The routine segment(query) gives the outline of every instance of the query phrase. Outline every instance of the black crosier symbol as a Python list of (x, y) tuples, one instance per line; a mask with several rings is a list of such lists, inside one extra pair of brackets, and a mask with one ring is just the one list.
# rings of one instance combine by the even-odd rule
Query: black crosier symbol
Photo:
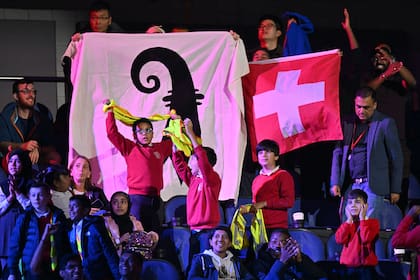
[(197, 106), (202, 104), (196, 100), (205, 98), (202, 94), (195, 93), (199, 90), (195, 89), (190, 71), (186, 62), (179, 54), (169, 49), (160, 47), (145, 49), (136, 57), (132, 64), (131, 73), (131, 78), (136, 88), (141, 92), (146, 94), (150, 94), (159, 90), (160, 86), (160, 78), (155, 75), (149, 75), (145, 80), (152, 86), (148, 87), (144, 86), (140, 80), (140, 71), (145, 64), (152, 61), (156, 61), (162, 63), (168, 69), (172, 83), (172, 90), (168, 90), (169, 95), (165, 96), (162, 100), (170, 103), (165, 105), (165, 106), (176, 110), (177, 114), (183, 118), (190, 118), (193, 123), (194, 131), (197, 136), (201, 136), (201, 130), (198, 117)]

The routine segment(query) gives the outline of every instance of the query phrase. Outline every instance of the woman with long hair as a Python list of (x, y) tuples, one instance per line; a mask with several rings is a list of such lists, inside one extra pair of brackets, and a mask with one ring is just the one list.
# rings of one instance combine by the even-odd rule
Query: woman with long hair
[(72, 181), (70, 186), (73, 195), (80, 195), (82, 194), (87, 196), (91, 202), (91, 214), (101, 214), (109, 210), (109, 202), (104, 193), (102, 189), (98, 187), (93, 185), (91, 181), (92, 169), (89, 159), (86, 157), (81, 155), (77, 155), (70, 164), (69, 168)]
[(28, 197), (29, 186), (33, 183), (33, 177), (32, 164), (29, 157), (29, 153), (20, 149), (10, 151), (7, 157), (8, 159), (7, 163), (8, 179), (0, 182), (0, 252), (0, 258), (1, 270), (4, 270), (7, 261), (9, 240), (18, 216), (30, 205), (30, 201)]

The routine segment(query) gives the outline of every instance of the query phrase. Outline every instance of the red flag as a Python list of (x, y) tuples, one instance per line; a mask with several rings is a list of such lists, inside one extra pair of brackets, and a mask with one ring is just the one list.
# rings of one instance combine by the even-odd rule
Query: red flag
[(243, 85), (247, 124), (251, 147), (254, 151), (258, 142), (264, 139), (272, 139), (278, 142), (280, 147), (280, 153), (283, 154), (306, 145), (317, 142), (342, 139), (342, 133), (340, 121), (339, 100), (339, 78), (341, 57), (338, 50), (321, 52), (269, 60), (250, 64), (250, 73), (243, 78)]

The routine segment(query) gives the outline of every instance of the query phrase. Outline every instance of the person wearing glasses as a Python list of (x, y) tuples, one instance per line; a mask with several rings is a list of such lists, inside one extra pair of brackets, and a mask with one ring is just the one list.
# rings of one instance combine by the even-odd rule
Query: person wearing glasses
[(51, 159), (54, 161), (60, 161), (58, 153), (55, 153), (53, 133), (53, 127), (51, 119), (45, 114), (40, 111), (35, 109), (37, 91), (32, 80), (22, 79), (14, 82), (12, 87), (14, 103), (5, 107), (1, 113), (0, 118), (0, 151), (4, 156), (11, 150), (18, 148), (28, 152), (32, 163), (40, 165), (45, 164)]
[(115, 119), (112, 107), (108, 112), (106, 121), (107, 135), (112, 144), (116, 147), (125, 159), (127, 166), (127, 180), (128, 192), (132, 204), (130, 213), (143, 224), (145, 231), (158, 231), (160, 226), (158, 212), (161, 203), (160, 192), (163, 187), (163, 165), (165, 161), (172, 153), (172, 142), (169, 138), (165, 138), (160, 142), (156, 143), (152, 143), (153, 135), (153, 129), (152, 122), (146, 118), (141, 118), (135, 121), (132, 126), (133, 136), (133, 140), (125, 138), (118, 130)]
[[(267, 14), (260, 17), (258, 27), (258, 38), (259, 44), (258, 48), (262, 48), (266, 49), (269, 55), (269, 58), (275, 58), (283, 56), (283, 49), (282, 45), (280, 41), (282, 33), (282, 27), (283, 29), (282, 23), (279, 17), (269, 14)], [(251, 51), (254, 53), (256, 49)]]
[(70, 103), (73, 90), (73, 87), (71, 79), (71, 68), (72, 60), (76, 52), (76, 43), (82, 39), (82, 34), (88, 32), (117, 33), (123, 33), (124, 31), (119, 25), (114, 22), (111, 13), (111, 7), (107, 2), (101, 1), (95, 1), (89, 8), (89, 25), (80, 29), (75, 33), (72, 36), (67, 48), (62, 57), (61, 64), (62, 65), (65, 82), (65, 88), (66, 96), (68, 101), (66, 102), (58, 108), (54, 125), (54, 131), (57, 138), (57, 149), (62, 158), (63, 165), (66, 165), (68, 160), (69, 134), (69, 125)]
[[(311, 52), (312, 50), (309, 40), (308, 35), (313, 32), (313, 25), (307, 17), (295, 12), (286, 12), (279, 18), (278, 16), (271, 14), (266, 14), (260, 17), (258, 27), (258, 36), (259, 46), (251, 51), (250, 54), (254, 54), (256, 50), (262, 48), (267, 50), (270, 58), (274, 58), (302, 54)], [(283, 34), (283, 21), (286, 28)], [(251, 56), (249, 60), (253, 60)]]

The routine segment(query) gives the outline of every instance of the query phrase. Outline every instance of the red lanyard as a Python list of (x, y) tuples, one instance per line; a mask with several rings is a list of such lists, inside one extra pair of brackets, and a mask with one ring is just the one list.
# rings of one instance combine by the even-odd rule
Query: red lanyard
[(353, 151), (353, 150), (361, 140), (367, 132), (369, 128), (369, 123), (367, 126), (362, 132), (355, 140), (354, 137), (356, 133), (356, 123), (354, 123), (353, 133), (352, 136), (352, 140), (350, 148), (350, 152)]

